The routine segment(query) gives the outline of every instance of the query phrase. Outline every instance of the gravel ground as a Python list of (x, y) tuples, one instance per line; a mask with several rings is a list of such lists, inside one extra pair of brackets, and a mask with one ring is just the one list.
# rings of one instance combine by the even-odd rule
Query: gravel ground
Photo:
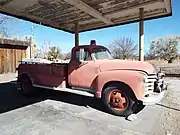
[(166, 78), (165, 81), (169, 85), (168, 89), (165, 93), (165, 97), (161, 102), (156, 105), (151, 106), (147, 106), (141, 111), (137, 115), (138, 119), (136, 121), (130, 122), (122, 118), (111, 115), (103, 111), (102, 107), (99, 102), (91, 98), (63, 92), (50, 91), (46, 93), (40, 97), (36, 98), (27, 98), (22, 96), (20, 92), (16, 90), (17, 86), (16, 84), (7, 82), (10, 80), (15, 80), (15, 74), (5, 74), (0, 76), (0, 135), (17, 135), (21, 134), (32, 135), (57, 135), (61, 134), (72, 135), (82, 135), (86, 134), (89, 135), (93, 134), (104, 135), (111, 135), (109, 134), (118, 135), (179, 135), (180, 133), (180, 79), (172, 78)]
[(180, 133), (180, 79), (176, 78), (166, 78), (165, 80), (168, 85), (169, 86), (164, 98), (158, 105), (162, 107), (162, 112), (160, 114), (160, 125), (159, 130), (153, 135), (166, 135), (164, 134), (171, 135), (179, 135)]

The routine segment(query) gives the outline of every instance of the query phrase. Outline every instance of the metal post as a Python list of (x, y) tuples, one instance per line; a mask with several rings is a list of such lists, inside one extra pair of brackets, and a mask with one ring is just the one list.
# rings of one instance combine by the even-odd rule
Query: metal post
[(75, 46), (79, 46), (79, 23), (75, 23)]
[(139, 23), (139, 61), (144, 61), (144, 8), (140, 8), (139, 11), (140, 22)]

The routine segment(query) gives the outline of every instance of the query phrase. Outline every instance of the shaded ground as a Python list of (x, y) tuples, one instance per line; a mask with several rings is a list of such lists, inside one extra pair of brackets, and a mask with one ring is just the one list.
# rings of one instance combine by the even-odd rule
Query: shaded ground
[(21, 92), (17, 90), (18, 86), (14, 83), (7, 81), (12, 78), (11, 76), (4, 75), (0, 77), (0, 81), (5, 80), (0, 85), (0, 135), (17, 135), (21, 134), (32, 135), (57, 135), (61, 134), (72, 135), (84, 135), (99, 134), (108, 135), (112, 134), (116, 135), (165, 135), (168, 131), (175, 135), (180, 133), (180, 129), (178, 129), (178, 125), (180, 125), (180, 80), (176, 79), (166, 79), (166, 82), (170, 84), (169, 88), (166, 92), (165, 98), (158, 105), (150, 106), (145, 107), (142, 111), (137, 114), (138, 118), (136, 121), (132, 122), (127, 121), (123, 118), (115, 116), (109, 114), (104, 111), (100, 101), (91, 97), (87, 97), (69, 93), (53, 91), (44, 91), (40, 97), (28, 98), (24, 97)]

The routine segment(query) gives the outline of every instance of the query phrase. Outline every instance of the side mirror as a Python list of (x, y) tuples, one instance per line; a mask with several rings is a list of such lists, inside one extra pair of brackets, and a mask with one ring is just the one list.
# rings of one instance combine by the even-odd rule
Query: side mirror
[(82, 47), (80, 50), (79, 56), (79, 60), (80, 62), (84, 62), (84, 49)]

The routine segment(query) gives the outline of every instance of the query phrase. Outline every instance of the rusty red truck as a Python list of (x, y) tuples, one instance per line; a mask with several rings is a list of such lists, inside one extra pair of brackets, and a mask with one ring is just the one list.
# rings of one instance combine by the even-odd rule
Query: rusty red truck
[(18, 82), (20, 83), (22, 92), (26, 95), (30, 95), (35, 92), (33, 88), (37, 87), (55, 90), (73, 92), (79, 92), (80, 94), (87, 93), (92, 95), (97, 98), (101, 98), (104, 105), (109, 112), (115, 115), (126, 116), (133, 112), (133, 107), (135, 104), (150, 105), (157, 103), (163, 98), (164, 91), (163, 90), (164, 86), (163, 79), (163, 73), (159, 72), (157, 73), (154, 67), (150, 64), (146, 62), (140, 61), (134, 61), (113, 59), (109, 50), (105, 47), (100, 45), (96, 45), (94, 41), (89, 45), (83, 45), (72, 48), (71, 57), (69, 63), (23, 63), (19, 64), (18, 69)]

